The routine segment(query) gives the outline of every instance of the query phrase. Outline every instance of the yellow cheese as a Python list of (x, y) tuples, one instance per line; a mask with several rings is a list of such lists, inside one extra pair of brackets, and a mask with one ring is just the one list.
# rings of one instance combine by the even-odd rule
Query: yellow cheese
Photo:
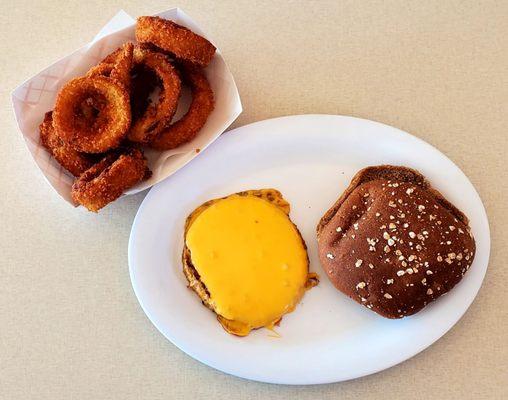
[(273, 327), (285, 313), (292, 311), (305, 291), (309, 279), (308, 268), (308, 258), (304, 242), (295, 226), (290, 220), (285, 209), (272, 202), (253, 195), (240, 195), (236, 194), (212, 202), (190, 222), (186, 236), (186, 244), (190, 252), (193, 265), (210, 294), (210, 301), (222, 324), (229, 332), (244, 336), (252, 329), (263, 327)]

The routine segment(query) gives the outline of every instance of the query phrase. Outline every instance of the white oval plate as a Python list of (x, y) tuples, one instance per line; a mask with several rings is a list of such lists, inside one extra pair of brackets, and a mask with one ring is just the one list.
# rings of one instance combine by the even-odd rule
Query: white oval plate
[[(486, 272), (490, 247), (490, 237), (487, 217), (479, 196), (466, 176), (443, 154), (425, 142), (395, 128), (375, 122), (349, 117), (325, 115), (303, 115), (266, 120), (242, 127), (225, 134), (189, 165), (153, 188), (142, 203), (133, 224), (129, 244), (129, 262), (132, 284), (143, 310), (161, 333), (180, 349), (201, 362), (227, 373), (258, 381), (288, 384), (315, 384), (347, 380), (380, 371), (410, 358), (430, 345), (447, 332), (461, 317), (475, 298)], [(333, 288), (318, 262), (315, 228), (319, 219), (345, 189), (356, 172), (365, 166), (387, 164), (410, 166), (422, 172), (436, 188), (469, 217), (477, 246), (477, 254), (471, 269), (453, 290), (414, 316), (398, 320), (384, 319), (353, 301)], [(291, 204), (291, 218), (297, 224), (308, 246), (312, 270), (321, 276), (320, 284), (308, 292), (294, 312), (285, 316), (277, 330), (281, 337), (276, 339), (269, 330), (259, 329), (243, 339), (227, 334), (218, 323), (214, 314), (203, 306), (197, 296), (187, 288), (181, 265), (184, 222), (188, 214), (205, 201), (240, 191), (254, 188), (277, 188)]]

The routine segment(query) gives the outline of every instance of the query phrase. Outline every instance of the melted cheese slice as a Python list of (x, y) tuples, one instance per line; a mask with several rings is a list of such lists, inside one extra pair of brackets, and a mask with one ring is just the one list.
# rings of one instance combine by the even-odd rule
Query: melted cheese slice
[(192, 221), (186, 236), (186, 244), (190, 251), (193, 265), (210, 294), (211, 302), (220, 322), (228, 332), (243, 336), (248, 334), (251, 329), (262, 327), (272, 328), (284, 314), (292, 311), (304, 293), (308, 279), (308, 259), (305, 245), (298, 231), (284, 210), (273, 203), (262, 198), (251, 195), (240, 195), (236, 194), (213, 202)]

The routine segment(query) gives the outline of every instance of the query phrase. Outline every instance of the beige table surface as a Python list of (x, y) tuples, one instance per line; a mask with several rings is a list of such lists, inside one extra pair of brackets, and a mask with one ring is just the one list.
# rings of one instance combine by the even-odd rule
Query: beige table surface
[[(506, 306), (508, 274), (508, 200), (506, 164), (508, 125), (508, 7), (507, 1), (461, 2), (456, 1), (292, 2), (228, 1), (221, 2), (193, 1), (170, 2), (114, 1), (52, 1), (42, 2), (3, 0), (0, 19), (1, 56), (0, 144), (2, 151), (0, 174), (0, 399), (290, 399), (508, 399), (508, 315)], [(158, 12), (178, 4), (209, 32), (221, 49), (237, 81), (245, 110), (233, 126), (284, 115), (306, 113), (348, 114), (380, 121), (406, 130), (436, 146), (460, 166), (479, 191), (490, 217), (492, 240), (491, 261), (483, 287), (469, 311), (447, 335), (418, 356), (384, 372), (353, 381), (323, 386), (287, 387), (250, 382), (220, 373), (188, 357), (160, 335), (141, 311), (131, 288), (127, 262), (127, 245), (131, 223), (146, 192), (120, 200), (97, 215), (69, 207), (48, 186), (32, 161), (15, 124), (9, 98), (12, 88), (47, 65), (86, 43), (109, 18), (122, 7), (133, 16)]]

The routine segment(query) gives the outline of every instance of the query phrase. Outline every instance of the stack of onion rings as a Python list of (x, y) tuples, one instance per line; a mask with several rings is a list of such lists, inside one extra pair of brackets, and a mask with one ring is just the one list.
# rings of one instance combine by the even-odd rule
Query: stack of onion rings
[[(139, 17), (135, 33), (139, 44), (127, 43), (107, 56), (83, 76), (73, 79), (63, 86), (57, 96), (54, 110), (46, 114), (40, 126), (40, 138), (42, 144), (64, 168), (77, 177), (72, 187), (71, 194), (74, 201), (92, 211), (96, 212), (122, 195), (124, 191), (150, 176), (146, 159), (138, 146), (142, 145), (159, 150), (173, 149), (193, 139), (206, 122), (209, 115), (214, 110), (214, 95), (202, 69), (210, 63), (216, 49), (208, 40), (173, 22), (156, 17)], [(180, 119), (172, 123), (181, 93), (182, 82), (191, 87), (192, 99), (188, 112)], [(158, 96), (157, 102), (151, 100)]]

